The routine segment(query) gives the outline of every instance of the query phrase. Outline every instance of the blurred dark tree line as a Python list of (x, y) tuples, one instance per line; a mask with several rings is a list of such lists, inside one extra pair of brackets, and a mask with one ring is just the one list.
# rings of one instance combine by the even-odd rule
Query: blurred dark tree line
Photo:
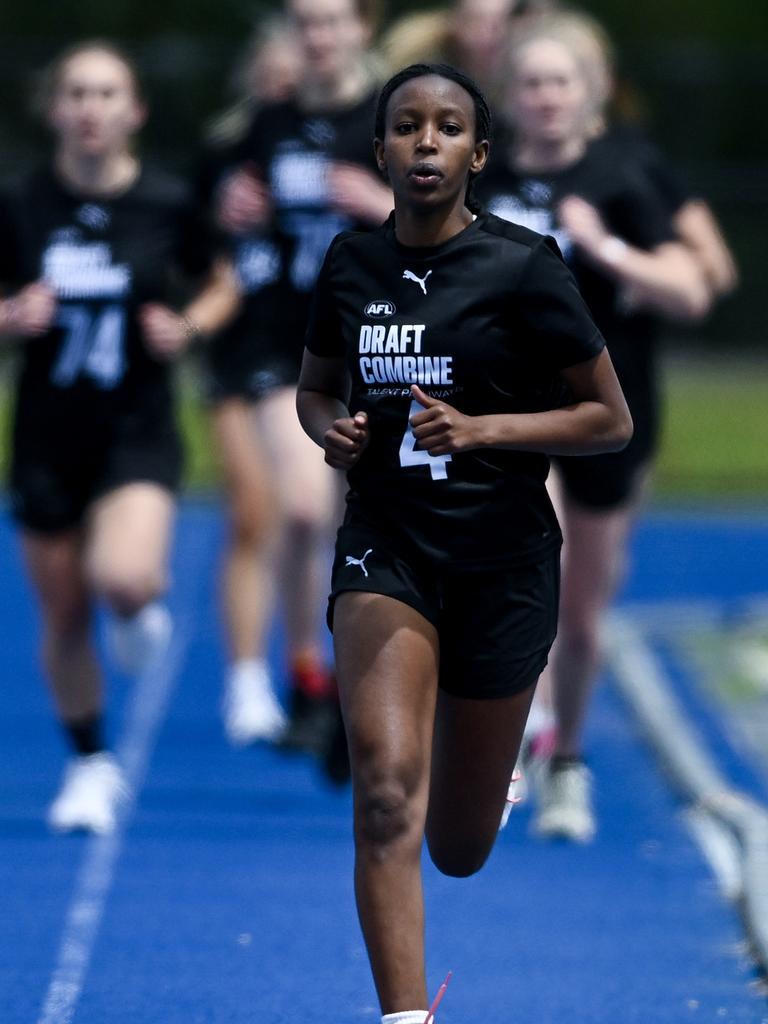
[[(584, 0), (582, 5), (602, 20), (615, 42), (622, 76), (631, 84), (647, 128), (698, 190), (712, 202), (736, 251), (744, 281), (739, 295), (726, 303), (695, 337), (708, 347), (764, 346), (763, 292), (764, 238), (768, 204), (768, 120), (761, 111), (768, 86), (768, 2), (728, 3), (723, 0), (648, 0), (636, 4), (604, 0)], [(34, 0), (18, 2), (0, 7), (0, 173), (5, 175), (41, 155), (46, 134), (29, 112), (36, 72), (64, 46), (80, 39), (103, 35), (123, 43), (136, 57), (144, 75), (152, 110), (143, 146), (155, 159), (183, 170), (193, 162), (205, 120), (232, 100), (232, 71), (243, 45), (260, 16), (274, 10), (279, 4), (246, 0)], [(388, 17), (423, 6), (402, 0), (385, 5)]]

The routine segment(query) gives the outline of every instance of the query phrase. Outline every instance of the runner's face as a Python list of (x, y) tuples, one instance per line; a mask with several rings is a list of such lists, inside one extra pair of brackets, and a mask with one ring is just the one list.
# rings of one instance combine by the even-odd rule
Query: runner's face
[(248, 77), (250, 93), (267, 102), (279, 102), (289, 99), (294, 93), (301, 78), (302, 58), (298, 47), (292, 37), (279, 37), (265, 44), (259, 52), (250, 68)]
[(515, 128), (523, 139), (535, 142), (559, 143), (584, 135), (588, 121), (589, 101), (587, 85), (575, 59), (564, 45), (553, 40), (535, 40), (527, 45), (520, 55), (510, 88), (509, 110)]
[(61, 143), (82, 156), (104, 156), (127, 149), (131, 137), (143, 125), (144, 109), (136, 94), (134, 78), (129, 68), (118, 58), (106, 52), (88, 51), (76, 55), (69, 59), (59, 73), (49, 113), (49, 120)]
[(289, 0), (288, 7), (297, 36), (307, 74), (312, 77), (326, 81), (338, 80), (354, 67), (361, 57), (369, 39), (369, 28), (360, 16), (353, 0)]
[(504, 50), (511, 24), (511, 17), (514, 6), (514, 0), (462, 0), (456, 5), (452, 17), (456, 40), (462, 51), (470, 60), (474, 68), (482, 68), (484, 61), (494, 65)]
[(376, 153), (380, 168), (385, 171), (397, 198), (414, 207), (440, 206), (454, 202), (465, 193), (468, 176), (481, 170), (487, 158), (488, 146), (487, 141), (475, 142), (475, 111), (472, 97), (456, 82), (437, 76), (430, 75), (410, 80), (399, 87), (391, 96), (387, 107), (384, 140), (376, 140)]

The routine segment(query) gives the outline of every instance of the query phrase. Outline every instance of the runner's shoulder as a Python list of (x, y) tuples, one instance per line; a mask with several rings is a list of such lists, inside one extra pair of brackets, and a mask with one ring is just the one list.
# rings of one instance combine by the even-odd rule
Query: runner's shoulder
[(326, 256), (326, 262), (331, 271), (342, 264), (349, 266), (349, 260), (355, 264), (362, 255), (371, 252), (372, 248), (384, 245), (383, 226), (374, 230), (346, 230), (336, 235), (330, 244)]
[(186, 207), (194, 201), (194, 196), (192, 183), (180, 174), (167, 171), (153, 164), (148, 164), (142, 167), (142, 171), (133, 191), (136, 200), (168, 207)]
[(547, 241), (548, 237), (540, 233), (502, 218), (487, 211), (483, 216), (481, 231), (500, 240), (500, 245), (506, 242), (524, 258), (538, 247)]
[(58, 184), (50, 168), (46, 165), (39, 165), (34, 167), (14, 171), (3, 176), (0, 180), (0, 198), (3, 202), (13, 205), (34, 202), (58, 189)]

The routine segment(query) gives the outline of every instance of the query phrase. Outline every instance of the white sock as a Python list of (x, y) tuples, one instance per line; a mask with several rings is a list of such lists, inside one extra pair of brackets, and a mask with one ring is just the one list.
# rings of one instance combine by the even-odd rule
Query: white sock
[(234, 661), (231, 665), (229, 671), (230, 680), (242, 677), (251, 677), (255, 675), (262, 677), (268, 673), (268, 669), (266, 660), (262, 658), (242, 658)]
[(524, 732), (526, 738), (532, 738), (553, 728), (555, 724), (555, 719), (553, 710), (540, 702), (534, 701), (529, 713)]
[(428, 1012), (425, 1008), (425, 1010), (409, 1011), (402, 1011), (395, 1013), (382, 1016), (381, 1020), (381, 1024), (425, 1024)]

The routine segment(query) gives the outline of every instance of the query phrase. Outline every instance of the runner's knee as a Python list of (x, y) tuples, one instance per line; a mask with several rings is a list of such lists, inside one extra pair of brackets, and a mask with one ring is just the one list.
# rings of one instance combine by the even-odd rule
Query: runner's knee
[(414, 797), (415, 787), (409, 779), (409, 771), (392, 769), (366, 777), (365, 771), (356, 782), (355, 813), (355, 830), (358, 843), (372, 848), (381, 856), (385, 856), (387, 850), (419, 833)]
[(130, 617), (161, 594), (164, 588), (164, 580), (158, 569), (142, 567), (132, 568), (126, 566), (121, 569), (113, 568), (94, 572), (93, 578), (93, 588), (102, 600), (119, 616)]
[(235, 500), (230, 508), (229, 519), (230, 535), (233, 543), (239, 547), (258, 549), (266, 545), (271, 539), (274, 532), (276, 516), (268, 501)]
[(580, 659), (591, 658), (598, 656), (601, 648), (600, 629), (600, 616), (578, 614), (572, 617), (561, 615), (558, 631), (558, 641), (560, 645), (561, 651), (567, 651), (568, 657), (576, 657)]
[(327, 539), (330, 533), (330, 522), (325, 509), (321, 507), (313, 508), (308, 504), (294, 505), (291, 509), (286, 511), (284, 518), (284, 534), (288, 543), (294, 547), (303, 548), (307, 546)]
[(431, 860), (437, 869), (443, 874), (451, 877), (464, 878), (472, 876), (481, 870), (490, 855), (496, 835), (495, 831), (489, 843), (482, 838), (457, 839), (454, 834), (449, 840), (427, 833), (427, 844)]
[(91, 616), (90, 604), (81, 592), (70, 594), (62, 592), (46, 601), (43, 610), (46, 635), (49, 643), (59, 646), (79, 643), (90, 628)]

